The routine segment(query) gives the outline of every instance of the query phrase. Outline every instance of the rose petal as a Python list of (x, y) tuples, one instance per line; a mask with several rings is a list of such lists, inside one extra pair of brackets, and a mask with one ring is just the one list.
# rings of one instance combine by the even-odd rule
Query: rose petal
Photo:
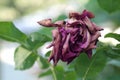
[(81, 46), (81, 48), (85, 49), (86, 48), (87, 48), (91, 40), (91, 37), (89, 32), (88, 31), (87, 29), (86, 31), (83, 31), (87, 34), (85, 36), (86, 40)]
[(95, 30), (100, 31), (104, 29), (100, 27), (99, 27), (94, 23), (92, 21), (92, 24), (95, 29)]
[(93, 13), (89, 11), (85, 10), (84, 10), (81, 15), (82, 20), (83, 19), (87, 16), (89, 19), (90, 17), (90, 19), (95, 17)]
[(67, 22), (63, 21), (57, 21), (57, 23), (56, 21), (54, 25), (58, 27), (62, 27), (66, 25), (64, 24)]
[(101, 35), (100, 32), (97, 31), (93, 36), (92, 34), (92, 36), (91, 40), (92, 38), (91, 42), (92, 42), (98, 39), (98, 37), (102, 36)]
[(76, 12), (70, 12), (69, 14), (69, 18), (72, 18), (79, 19), (80, 15), (80, 13)]
[(62, 53), (62, 55), (64, 55), (69, 47), (69, 44), (70, 34), (68, 34), (65, 42), (63, 46)]
[(95, 31), (95, 30), (92, 23), (88, 17), (85, 17), (84, 21), (88, 28), (91, 33), (94, 33)]
[(37, 22), (37, 23), (43, 26), (48, 27), (53, 27), (54, 24), (53, 24), (51, 19), (45, 19), (43, 20)]
[(92, 49), (87, 51), (86, 52), (86, 53), (90, 59), (92, 56)]

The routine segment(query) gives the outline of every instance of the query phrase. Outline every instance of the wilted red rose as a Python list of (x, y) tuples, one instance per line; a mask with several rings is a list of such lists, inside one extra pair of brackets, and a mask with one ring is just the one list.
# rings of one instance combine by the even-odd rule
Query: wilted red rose
[(84, 52), (88, 55), (89, 59), (92, 55), (92, 49), (96, 48), (96, 44), (98, 40), (98, 37), (100, 37), (100, 32), (98, 31), (103, 30), (102, 28), (98, 27), (95, 23), (91, 22), (90, 18), (94, 18), (94, 15), (90, 12), (86, 10), (85, 10), (81, 13), (83, 14), (76, 12), (70, 12), (69, 15), (69, 19), (61, 21), (56, 21), (58, 22), (53, 23), (51, 19), (46, 19), (38, 22), (39, 24), (44, 26), (47, 27), (55, 27), (57, 28), (52, 31), (53, 38), (53, 42), (48, 47), (48, 48), (53, 47), (53, 49), (49, 59), (49, 61), (53, 60), (54, 64), (55, 66), (59, 60), (61, 60), (65, 62), (69, 63), (81, 53)]

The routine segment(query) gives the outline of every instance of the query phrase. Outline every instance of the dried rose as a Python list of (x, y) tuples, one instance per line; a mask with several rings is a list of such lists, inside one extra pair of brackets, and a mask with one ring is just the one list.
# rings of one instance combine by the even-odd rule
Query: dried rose
[(92, 55), (92, 49), (96, 48), (96, 44), (98, 40), (98, 36), (99, 38), (100, 36), (101, 35), (99, 31), (103, 30), (103, 29), (97, 26), (96, 25), (95, 23), (91, 22), (90, 18), (94, 18), (94, 15), (90, 12), (86, 10), (84, 10), (81, 14), (77, 12), (70, 12), (69, 15), (69, 19), (61, 21), (56, 21), (58, 22), (53, 23), (51, 19), (47, 19), (37, 22), (41, 25), (48, 27), (55, 27), (57, 28), (52, 31), (53, 38), (53, 42), (48, 47), (48, 48), (53, 47), (53, 49), (49, 59), (49, 61), (53, 60), (55, 66), (59, 60), (61, 60), (65, 62), (69, 63), (81, 53), (84, 52), (88, 55), (89, 59)]

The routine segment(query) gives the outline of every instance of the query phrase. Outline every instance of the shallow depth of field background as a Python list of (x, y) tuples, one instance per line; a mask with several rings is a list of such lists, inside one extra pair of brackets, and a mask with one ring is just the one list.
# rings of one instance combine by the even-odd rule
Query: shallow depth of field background
[[(19, 29), (23, 32), (29, 35), (30, 33), (40, 29), (41, 26), (37, 24), (37, 21), (47, 18), (51, 18), (55, 21), (56, 20), (60, 20), (65, 19), (70, 11), (76, 11), (81, 12), (85, 9), (86, 9), (94, 13), (95, 14), (95, 18), (93, 19), (92, 20), (98, 25), (104, 28), (104, 31), (101, 31), (102, 35), (99, 39), (101, 42), (108, 43), (112, 45), (116, 45), (118, 42), (117, 40), (110, 38), (104, 38), (104, 35), (110, 32), (112, 32), (120, 34), (120, 10), (112, 13), (110, 13), (105, 10), (104, 10), (98, 5), (97, 0), (0, 0), (0, 21), (13, 21), (17, 28)], [(30, 69), (24, 71), (14, 70), (14, 62), (13, 57), (15, 48), (20, 44), (14, 43), (13, 43), (0, 39), (0, 80), (48, 80), (48, 78), (51, 79), (51, 76), (46, 77), (42, 78), (38, 78), (37, 76), (40, 72), (41, 71), (37, 64), (33, 64), (35, 65)], [(117, 65), (119, 69), (119, 75), (120, 73), (120, 62), (114, 61), (113, 59), (113, 63)], [(42, 49), (43, 53), (47, 50), (46, 49), (44, 46)], [(117, 79), (116, 79), (114, 80), (119, 80)]]

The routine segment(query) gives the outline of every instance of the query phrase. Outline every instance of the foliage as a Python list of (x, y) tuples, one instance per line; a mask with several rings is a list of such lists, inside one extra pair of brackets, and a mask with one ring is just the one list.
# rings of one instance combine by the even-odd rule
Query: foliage
[(35, 62), (37, 58), (37, 54), (35, 52), (28, 50), (21, 46), (19, 46), (16, 50), (14, 55), (15, 65), (16, 65), (16, 69), (23, 70), (30, 68), (34, 63)]
[(120, 4), (119, 6), (120, 0), (98, 0), (98, 2), (101, 7), (102, 8), (109, 12), (110, 13), (120, 10)]

